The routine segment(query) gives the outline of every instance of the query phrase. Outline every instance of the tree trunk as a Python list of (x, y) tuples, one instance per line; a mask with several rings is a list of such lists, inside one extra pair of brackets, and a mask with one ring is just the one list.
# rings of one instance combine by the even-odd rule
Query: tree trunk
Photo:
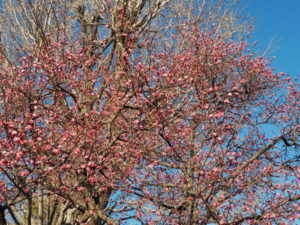
[(5, 211), (7, 207), (2, 205), (0, 207), (0, 225), (7, 225), (7, 222), (5, 216)]

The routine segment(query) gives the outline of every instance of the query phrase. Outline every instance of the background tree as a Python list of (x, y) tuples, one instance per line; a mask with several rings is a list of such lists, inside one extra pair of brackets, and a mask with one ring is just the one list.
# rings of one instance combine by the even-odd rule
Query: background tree
[[(202, 1), (162, 0), (114, 0), (110, 1), (92, 0), (73, 0), (59, 1), (51, 0), (31, 1), (8, 0), (2, 2), (1, 25), (2, 42), (5, 48), (3, 53), (12, 64), (14, 59), (18, 59), (21, 52), (25, 52), (30, 51), (33, 44), (40, 46), (48, 43), (50, 37), (51, 41), (83, 40), (86, 45), (93, 45), (93, 51), (100, 55), (105, 52), (112, 52), (112, 56), (116, 51), (116, 47), (123, 45), (125, 40), (130, 38), (133, 43), (126, 47), (135, 50), (138, 42), (150, 37), (161, 37), (169, 30), (179, 27), (187, 21), (199, 24), (202, 30), (210, 29), (210, 25), (214, 23), (217, 27), (217, 33), (224, 36), (230, 37), (234, 34), (245, 30), (247, 24), (238, 13), (237, 8), (237, 1), (216, 1), (206, 0)], [(165, 38), (164, 43), (173, 44), (169, 38)]]
[[(14, 1), (3, 2), (2, 25), (2, 55), (3, 67), (1, 71), (1, 140), (1, 215), (7, 214), (15, 224), (162, 224), (227, 224), (287, 222), (295, 221), (299, 204), (299, 157), (294, 150), (299, 144), (299, 91), (286, 74), (273, 74), (266, 60), (247, 53), (247, 42), (228, 40), (245, 34), (246, 26), (234, 13), (236, 3), (205, 1), (121, 1)], [(271, 128), (277, 129), (274, 134), (267, 131)], [(14, 29), (9, 30), (3, 29), (9, 26)]]

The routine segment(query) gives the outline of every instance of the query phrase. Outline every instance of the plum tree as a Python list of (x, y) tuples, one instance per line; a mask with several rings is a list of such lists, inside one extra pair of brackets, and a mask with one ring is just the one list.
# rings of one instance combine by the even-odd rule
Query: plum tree
[[(21, 30), (3, 33), (0, 81), (0, 187), (0, 217), (3, 224), (189, 224), (291, 224), (299, 218), (299, 154), (296, 150), (299, 146), (299, 84), (284, 73), (275, 74), (269, 66), (268, 60), (253, 53), (251, 44), (234, 36), (234, 28), (242, 29), (244, 25), (233, 27), (237, 20), (230, 20), (232, 13), (221, 1), (215, 5), (199, 0), (188, 6), (186, 2), (161, 0), (153, 1), (10, 1), (5, 2), (12, 7), (2, 19), (2, 25), (10, 23)], [(15, 21), (7, 19), (12, 15), (17, 17)], [(24, 17), (24, 23), (15, 22)], [(210, 15), (205, 21), (202, 15)], [(202, 6), (195, 10), (196, 3)], [(174, 10), (179, 13), (172, 16)]]

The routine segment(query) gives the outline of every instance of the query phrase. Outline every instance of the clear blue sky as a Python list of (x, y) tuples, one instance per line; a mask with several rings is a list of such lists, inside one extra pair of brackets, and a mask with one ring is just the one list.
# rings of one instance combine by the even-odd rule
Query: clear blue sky
[(288, 73), (294, 77), (300, 78), (300, 0), (241, 0), (242, 6), (244, 6), (244, 12), (254, 17), (255, 21), (254, 20), (255, 31), (253, 35), (253, 39), (257, 40), (259, 49), (262, 49), (267, 46), (270, 41), (275, 38), (275, 42), (271, 50), (271, 55), (276, 57), (272, 64), (277, 72), (282, 71)]

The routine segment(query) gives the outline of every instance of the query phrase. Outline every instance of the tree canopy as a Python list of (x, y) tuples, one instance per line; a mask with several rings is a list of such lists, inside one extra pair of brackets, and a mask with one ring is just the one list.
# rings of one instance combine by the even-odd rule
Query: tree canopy
[[(277, 73), (270, 67), (268, 59), (255, 54), (252, 43), (247, 40), (249, 23), (238, 14), (235, 1), (198, 1), (146, 0), (26, 1), (8, 0), (2, 4), (1, 24), (2, 31), (0, 89), (0, 224), (40, 225), (85, 224), (95, 225), (106, 224), (218, 224), (222, 225), (255, 224), (292, 224), (299, 219), (300, 201), (299, 128), (299, 83), (283, 72)], [(12, 26), (12, 30), (2, 30), (8, 25)]]

